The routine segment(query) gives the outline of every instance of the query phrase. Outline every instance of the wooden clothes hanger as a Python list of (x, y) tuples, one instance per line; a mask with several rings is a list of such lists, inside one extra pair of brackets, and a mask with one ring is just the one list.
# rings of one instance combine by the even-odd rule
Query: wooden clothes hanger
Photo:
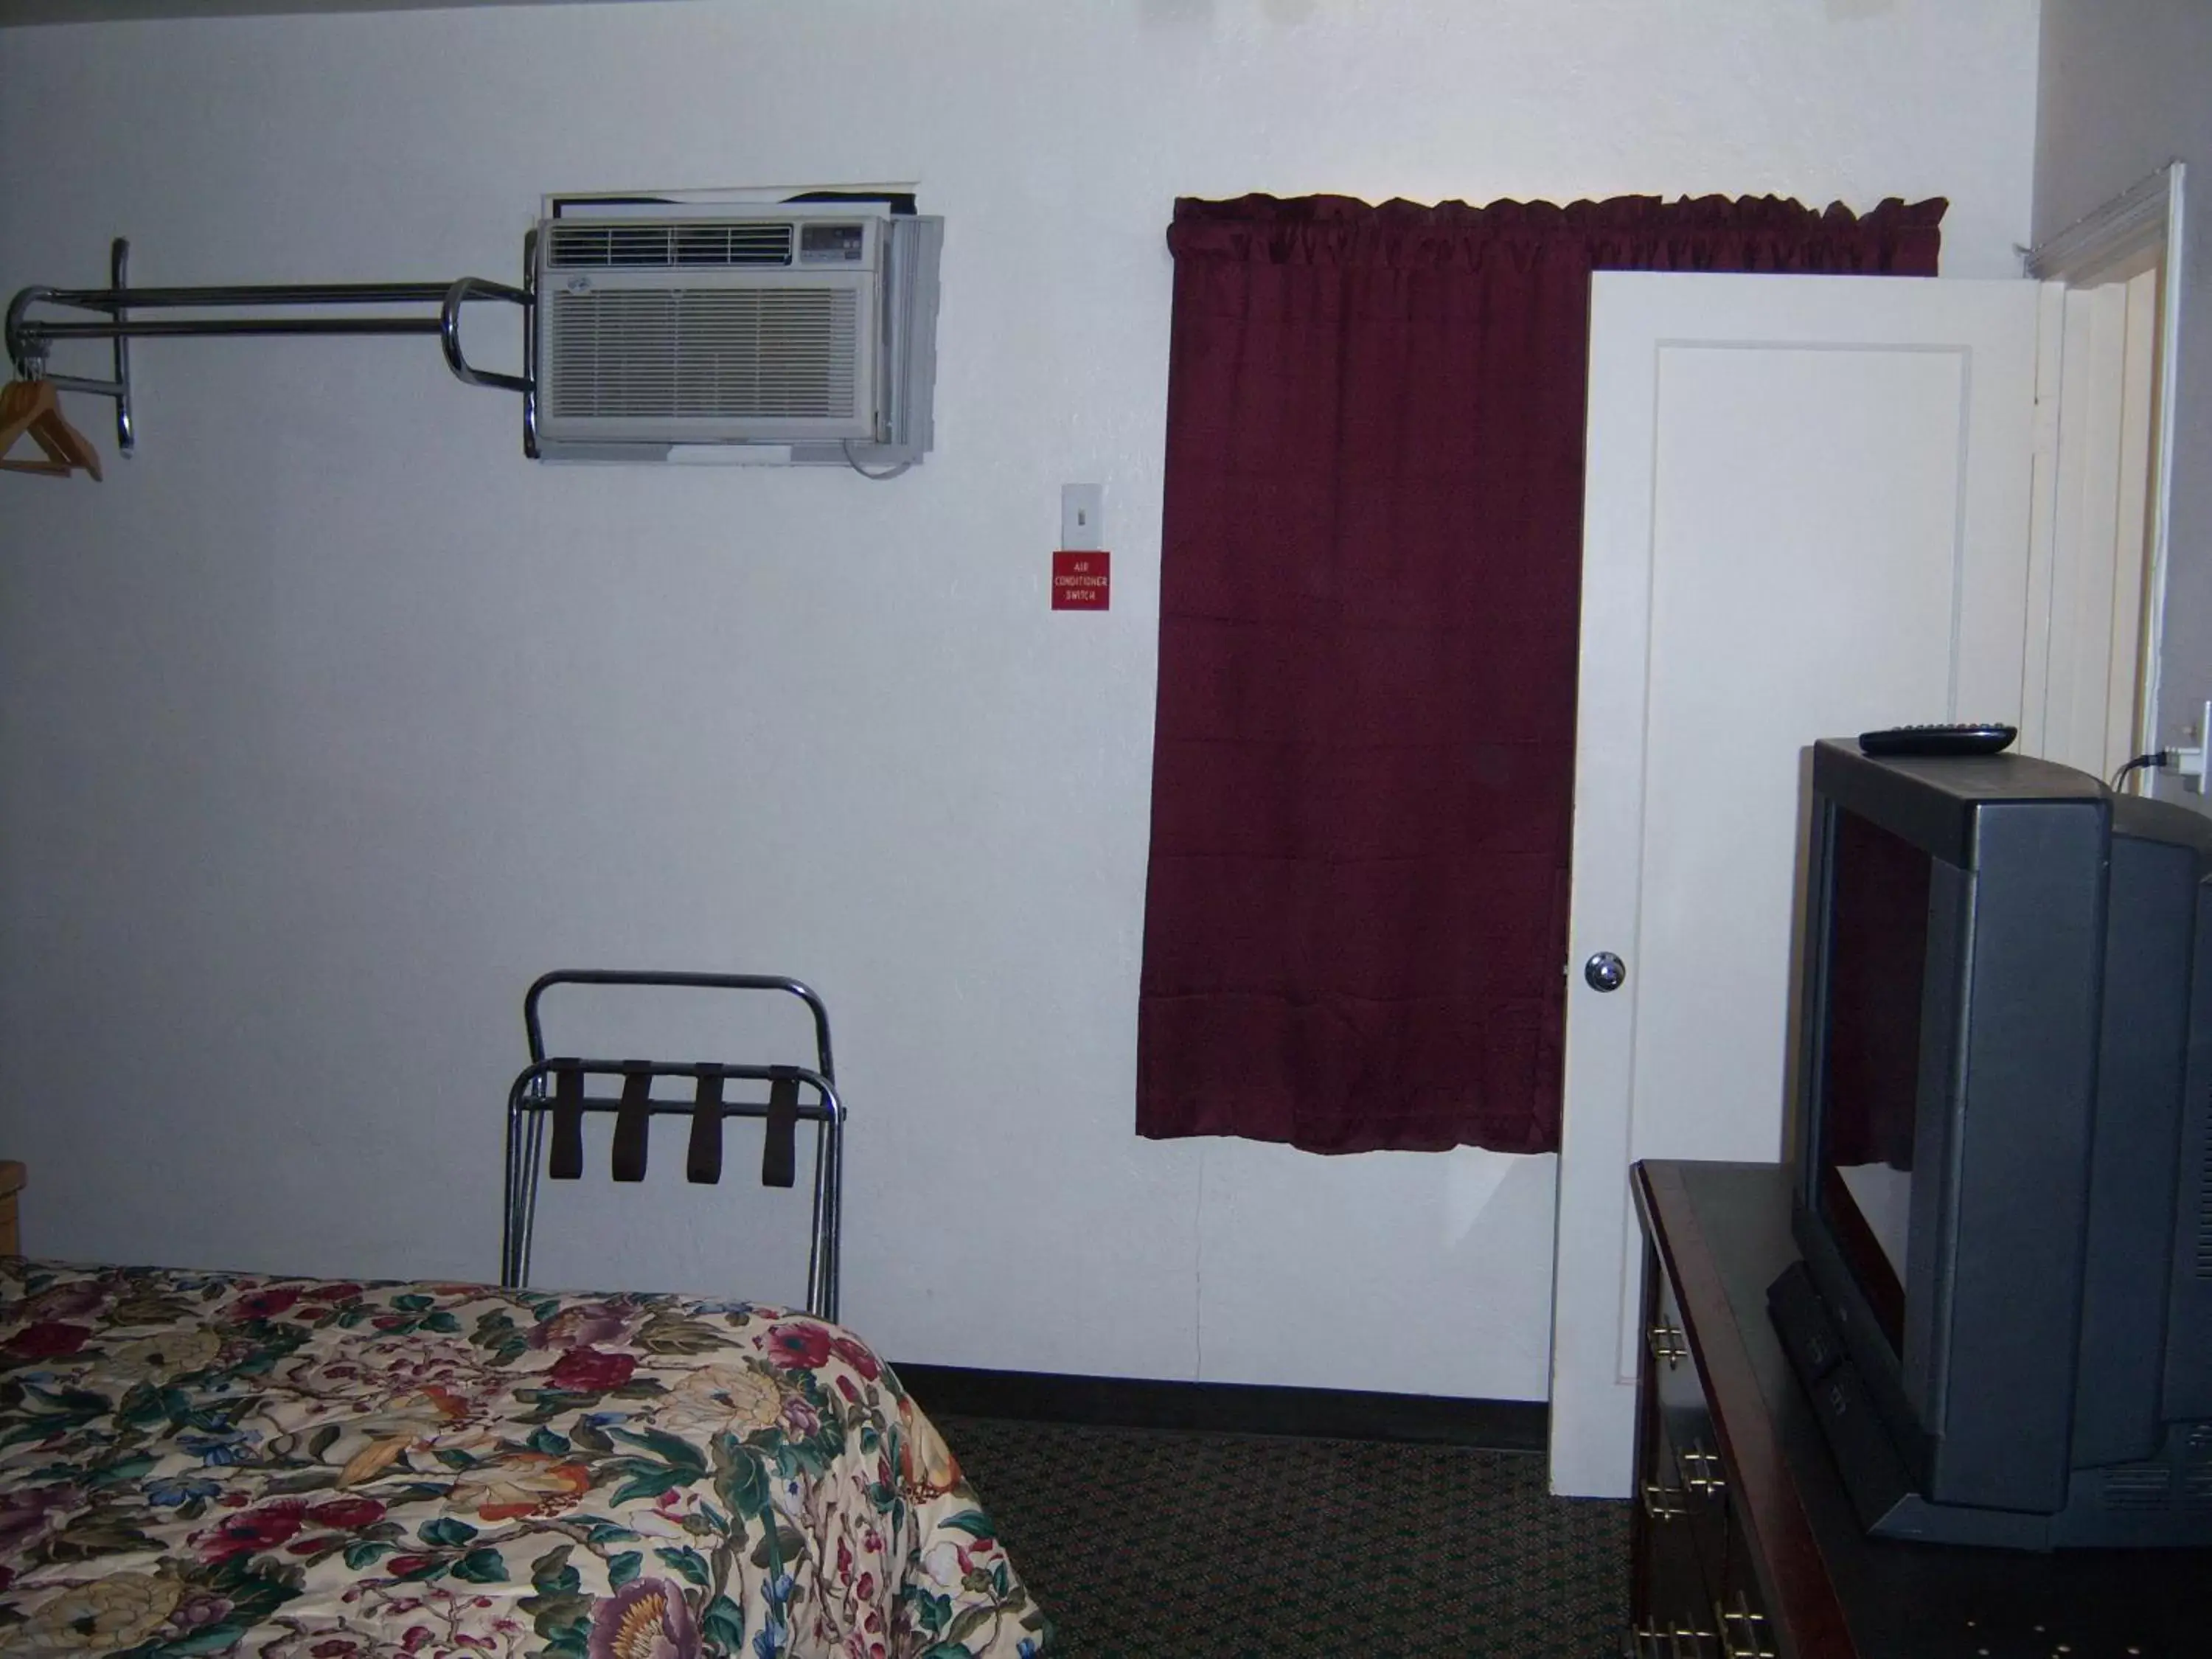
[[(103, 477), (99, 456), (89, 441), (62, 414), (53, 385), (45, 380), (15, 380), (0, 387), (0, 470), (63, 477), (80, 469), (99, 482)], [(27, 434), (47, 458), (43, 461), (10, 460), (4, 458), (19, 439)]]

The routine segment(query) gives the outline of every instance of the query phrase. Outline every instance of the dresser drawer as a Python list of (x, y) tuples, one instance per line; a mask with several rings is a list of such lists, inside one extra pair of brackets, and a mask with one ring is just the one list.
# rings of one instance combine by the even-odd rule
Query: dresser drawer
[(1647, 1335), (1653, 1354), (1654, 1431), (1663, 1455), (1654, 1455), (1658, 1485), (1671, 1495), (1672, 1526), (1690, 1536), (1709, 1607), (1726, 1589), (1729, 1482), (1721, 1458), (1705, 1387), (1686, 1340), (1674, 1289), (1653, 1263), (1657, 1276), (1651, 1328)]
[(1730, 1508), (1721, 1584), (1717, 1587), (1711, 1615), (1720, 1638), (1719, 1650), (1724, 1659), (1780, 1659), (1778, 1638), (1758, 1586), (1750, 1540), (1741, 1524), (1740, 1512)]
[[(1724, 1489), (1701, 1492), (1666, 1476), (1684, 1466), (1660, 1425), (1653, 1439), (1651, 1467), (1639, 1480), (1638, 1575), (1634, 1601), (1644, 1653), (1675, 1659), (1677, 1655), (1717, 1659), (1778, 1659), (1753, 1565), (1749, 1540)], [(1654, 1647), (1651, 1638), (1667, 1638)]]
[(1676, 1291), (1655, 1251), (1647, 1260), (1645, 1351), (1641, 1359), (1634, 1601), (1628, 1650), (1638, 1659), (1768, 1659), (1776, 1653), (1773, 1633), (1765, 1617), (1731, 1475), (1723, 1459), (1705, 1380), (1698, 1368)]
[(1720, 1659), (1717, 1626), (1688, 1534), (1678, 1523), (1660, 1523), (1650, 1528), (1637, 1559), (1637, 1577), (1632, 1588), (1633, 1616), (1626, 1651), (1635, 1659)]

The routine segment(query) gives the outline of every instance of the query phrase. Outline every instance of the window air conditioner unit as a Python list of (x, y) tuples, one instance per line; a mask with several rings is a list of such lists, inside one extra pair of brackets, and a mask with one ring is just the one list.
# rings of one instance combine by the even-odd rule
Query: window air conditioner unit
[(532, 453), (548, 460), (719, 461), (903, 466), (930, 449), (940, 219), (884, 211), (873, 202), (707, 209), (685, 205), (568, 207), (541, 221), (532, 240), (533, 394), (528, 417)]

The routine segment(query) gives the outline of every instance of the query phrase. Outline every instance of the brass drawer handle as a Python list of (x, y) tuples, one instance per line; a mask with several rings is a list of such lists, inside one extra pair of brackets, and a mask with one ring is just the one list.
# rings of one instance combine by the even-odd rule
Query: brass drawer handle
[(1698, 1497), (1709, 1501), (1717, 1500), (1725, 1495), (1726, 1483), (1723, 1465), (1717, 1454), (1701, 1448), (1693, 1448), (1680, 1453), (1678, 1461), (1682, 1469), (1685, 1489)]
[(1647, 1339), (1650, 1352), (1655, 1360), (1664, 1364), (1671, 1370), (1689, 1355), (1685, 1334), (1679, 1328), (1662, 1322), (1650, 1328)]
[(1644, 1623), (1632, 1627), (1634, 1659), (1711, 1659), (1716, 1636), (1686, 1625)]
[(1764, 1615), (1752, 1609), (1746, 1593), (1739, 1589), (1735, 1598), (1735, 1605), (1732, 1610), (1716, 1601), (1715, 1609), (1722, 1659), (1777, 1659), (1776, 1651), (1767, 1638), (1768, 1622)]
[(1668, 1486), (1647, 1480), (1642, 1484), (1641, 1500), (1646, 1516), (1654, 1522), (1661, 1522), (1686, 1516), (1688, 1512), (1687, 1495), (1682, 1488)]

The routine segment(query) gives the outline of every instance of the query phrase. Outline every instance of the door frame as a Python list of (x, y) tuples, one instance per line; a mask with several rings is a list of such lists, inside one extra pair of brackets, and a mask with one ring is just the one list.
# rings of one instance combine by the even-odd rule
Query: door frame
[[(2142, 434), (2105, 429), (2124, 410), (2100, 408), (2101, 397), (2068, 396), (2061, 345), (2067, 322), (2057, 307), (2046, 318), (2043, 362), (2051, 368), (2048, 381), (2039, 380), (2036, 524), (2031, 551), (2031, 584), (2042, 592), (2065, 570), (2101, 569), (2118, 578), (2138, 568), (2142, 574), (2132, 686), (2115, 659), (2108, 689), (2113, 700), (2132, 694), (2130, 748), (2136, 755), (2157, 747), (2179, 368), (2186, 166), (2177, 159), (2021, 254), (2025, 276), (2079, 292), (2119, 283), (2149, 270), (2158, 272), (2155, 317), (2148, 354), (2150, 428)], [(2104, 647), (2083, 633), (2097, 622), (2070, 606), (2046, 602), (2034, 612), (2023, 687), (2023, 746), (2041, 753), (2043, 688), (2069, 663), (2101, 655)], [(2148, 497), (2114, 515), (2098, 514), (2091, 533), (2061, 497), (2082, 450), (2112, 447), (2147, 453)], [(2131, 341), (2130, 375), (2141, 375), (2145, 354)], [(2124, 462), (2123, 490), (2142, 459)], [(2130, 388), (2136, 407), (2144, 402), (2138, 388)]]

